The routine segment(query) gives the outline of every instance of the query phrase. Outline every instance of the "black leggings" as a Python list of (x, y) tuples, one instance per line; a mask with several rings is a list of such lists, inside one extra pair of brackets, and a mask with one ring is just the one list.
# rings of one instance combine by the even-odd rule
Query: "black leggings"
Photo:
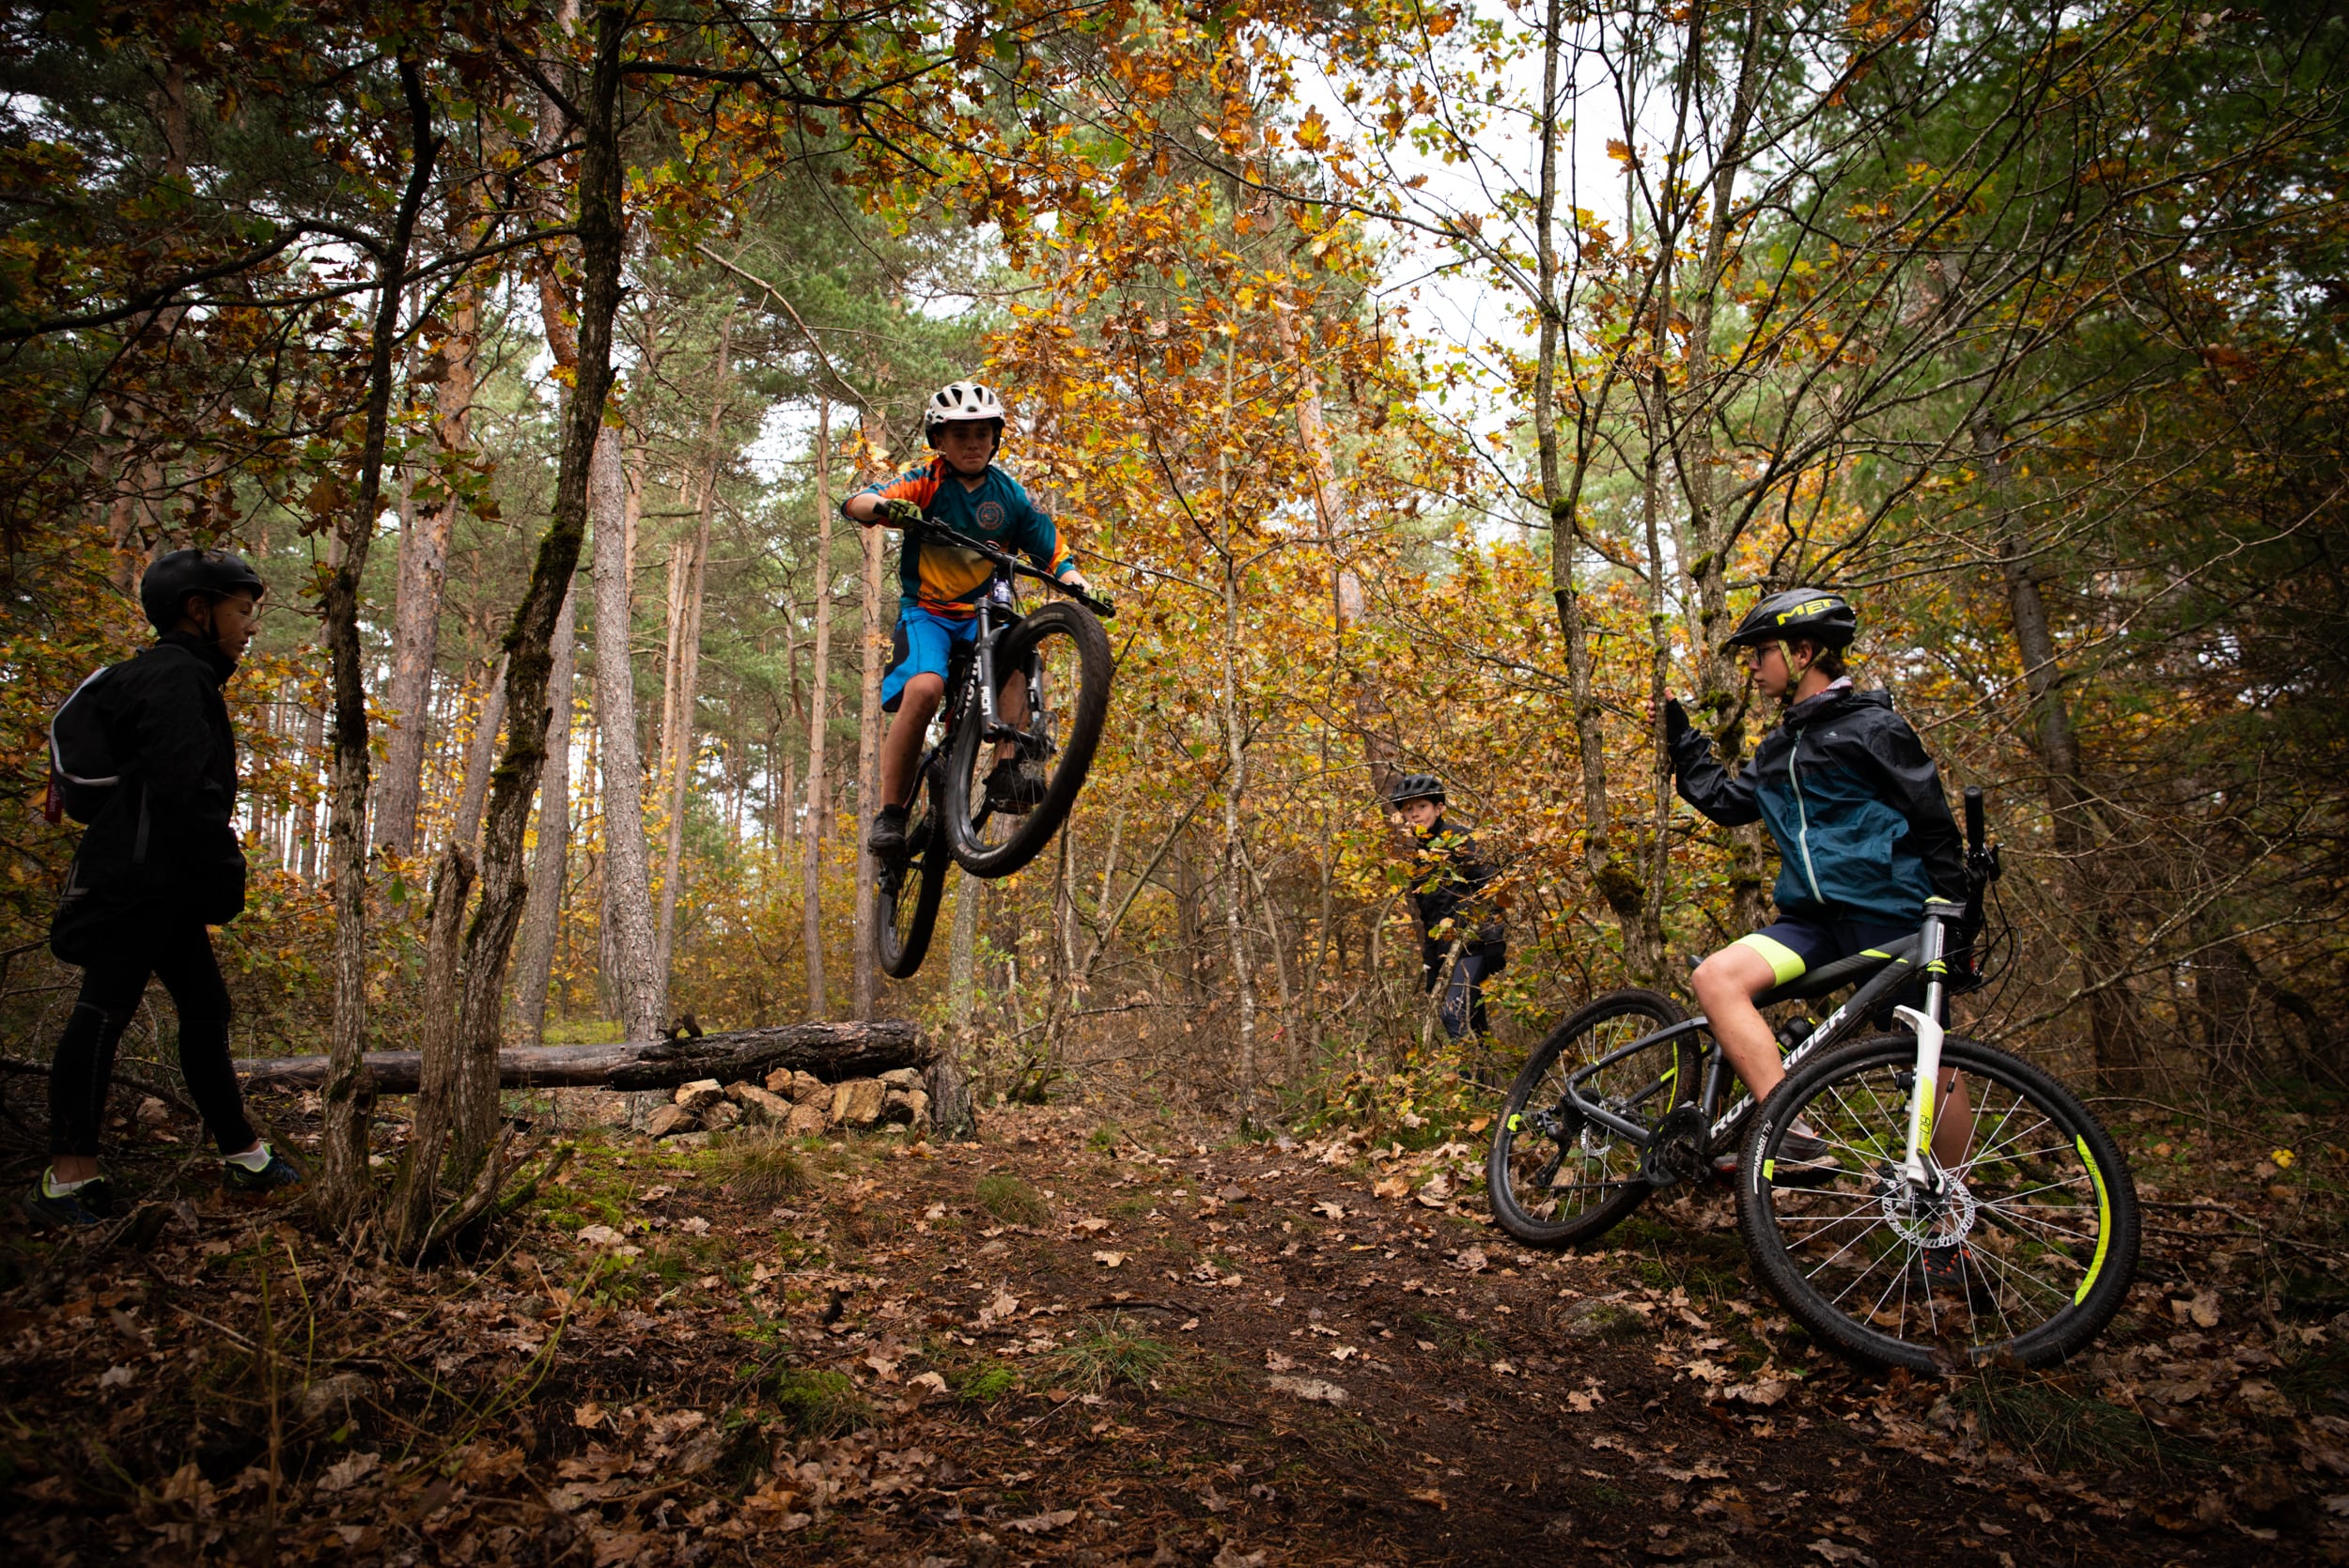
[(163, 982), (178, 1012), (179, 1062), (187, 1089), (222, 1154), (241, 1153), (255, 1143), (227, 1048), (231, 1004), (204, 924), (177, 924), (121, 930), (105, 956), (86, 966), (77, 1002), (59, 1041), (50, 1079), (51, 1155), (97, 1157), (105, 1099), (119, 1041), (140, 1003), (150, 974)]

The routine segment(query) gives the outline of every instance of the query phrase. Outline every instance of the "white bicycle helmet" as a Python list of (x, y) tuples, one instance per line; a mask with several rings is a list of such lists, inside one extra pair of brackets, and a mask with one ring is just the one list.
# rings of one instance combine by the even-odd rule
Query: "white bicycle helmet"
[(944, 386), (933, 395), (925, 411), (924, 429), (926, 438), (934, 444), (939, 427), (949, 423), (993, 421), (1000, 427), (1006, 422), (1005, 409), (994, 390), (983, 383), (972, 381), (957, 381)]

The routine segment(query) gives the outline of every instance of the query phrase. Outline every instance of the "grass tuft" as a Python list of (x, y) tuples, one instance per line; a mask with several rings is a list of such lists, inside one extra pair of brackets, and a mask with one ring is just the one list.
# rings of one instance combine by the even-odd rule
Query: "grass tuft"
[(1148, 1391), (1152, 1377), (1174, 1359), (1174, 1350), (1161, 1342), (1137, 1332), (1116, 1318), (1096, 1317), (1081, 1321), (1071, 1339), (1046, 1358), (1055, 1381), (1097, 1392), (1121, 1382), (1143, 1393)]
[(1983, 1433), (2027, 1455), (2039, 1468), (2051, 1472), (2089, 1468), (2132, 1467), (2155, 1460), (2182, 1459), (2187, 1455), (2141, 1415), (2080, 1389), (2065, 1377), (1993, 1370), (1961, 1382), (1950, 1389), (1953, 1404), (1974, 1414)]
[(1041, 1225), (1050, 1218), (1050, 1206), (1038, 1190), (1021, 1177), (1005, 1172), (998, 1172), (982, 1177), (976, 1185), (975, 1195), (981, 1206), (997, 1219), (1008, 1224)]
[(724, 1142), (711, 1163), (726, 1192), (738, 1198), (754, 1202), (770, 1201), (806, 1191), (811, 1184), (805, 1160), (790, 1141), (760, 1133)]
[(1003, 1361), (989, 1358), (976, 1362), (956, 1375), (956, 1392), (958, 1399), (967, 1404), (983, 1405), (991, 1404), (1010, 1393), (1017, 1388), (1019, 1379), (1016, 1370)]
[(779, 1414), (791, 1429), (802, 1436), (839, 1436), (871, 1424), (872, 1411), (847, 1374), (836, 1372), (787, 1367), (777, 1374), (772, 1390)]

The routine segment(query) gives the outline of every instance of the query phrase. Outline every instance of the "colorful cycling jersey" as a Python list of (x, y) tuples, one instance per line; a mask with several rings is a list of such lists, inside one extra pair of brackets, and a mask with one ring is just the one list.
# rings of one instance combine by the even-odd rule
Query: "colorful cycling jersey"
[[(977, 489), (966, 488), (941, 457), (894, 480), (870, 486), (863, 494), (915, 502), (927, 519), (953, 530), (1027, 555), (1038, 567), (1060, 579), (1075, 569), (1073, 556), (1059, 540), (1052, 519), (1033, 504), (1022, 487), (1000, 467), (990, 464)], [(971, 617), (992, 574), (992, 565), (972, 551), (935, 542), (908, 540), (900, 555), (901, 604), (952, 618)]]

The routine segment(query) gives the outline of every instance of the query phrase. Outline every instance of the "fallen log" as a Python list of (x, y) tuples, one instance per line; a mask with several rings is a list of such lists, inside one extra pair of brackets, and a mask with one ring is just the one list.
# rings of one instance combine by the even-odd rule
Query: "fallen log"
[[(779, 1068), (808, 1072), (829, 1082), (873, 1076), (900, 1067), (927, 1068), (937, 1055), (917, 1025), (906, 1020), (828, 1022), (708, 1033), (691, 1038), (605, 1045), (512, 1048), (499, 1052), (501, 1087), (600, 1087), (621, 1090), (663, 1089), (710, 1078), (724, 1083), (760, 1078)], [(316, 1055), (240, 1062), (246, 1088), (297, 1091), (320, 1088), (325, 1079), (327, 1057)], [(421, 1054), (413, 1051), (370, 1051), (364, 1059), (377, 1094), (413, 1094), (420, 1084)]]

